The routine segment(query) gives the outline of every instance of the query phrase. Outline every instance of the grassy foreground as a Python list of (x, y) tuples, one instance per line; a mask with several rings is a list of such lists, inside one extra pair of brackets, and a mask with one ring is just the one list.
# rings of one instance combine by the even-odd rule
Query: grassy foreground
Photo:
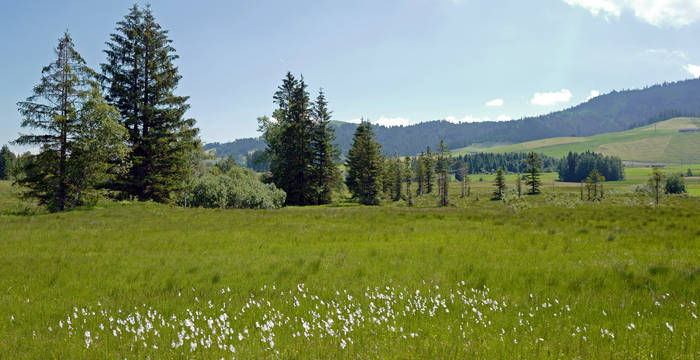
[[(526, 198), (530, 208), (514, 213), (501, 202), (488, 201), (487, 189), (476, 189), (481, 201), (455, 199), (452, 208), (359, 207), (355, 206), (293, 208), (271, 211), (184, 209), (149, 203), (116, 204), (60, 214), (0, 215), (0, 358), (10, 358), (400, 358), (700, 358), (700, 308), (700, 199), (691, 197), (666, 198), (663, 207), (653, 208), (627, 194), (599, 204), (566, 202), (544, 195)], [(0, 205), (12, 206), (8, 183), (1, 183)], [(576, 187), (558, 196), (574, 200)], [(426, 206), (435, 200), (421, 199)]]

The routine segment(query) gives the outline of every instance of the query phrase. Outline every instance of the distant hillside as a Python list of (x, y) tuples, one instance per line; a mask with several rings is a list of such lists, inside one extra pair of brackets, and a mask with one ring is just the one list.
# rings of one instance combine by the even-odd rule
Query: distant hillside
[[(613, 91), (568, 109), (536, 117), (532, 117), (506, 122), (491, 122), (455, 124), (442, 120), (431, 121), (409, 126), (390, 127), (374, 126), (378, 141), (382, 143), (384, 152), (390, 154), (396, 152), (400, 155), (414, 155), (425, 149), (428, 144), (434, 149), (442, 138), (450, 149), (460, 148), (479, 143), (516, 143), (556, 137), (579, 137), (626, 130), (637, 125), (670, 118), (667, 114), (690, 116), (700, 115), (700, 78), (672, 83), (666, 83), (636, 90)], [(232, 155), (238, 159), (243, 159), (249, 151), (262, 149), (266, 146), (262, 140), (249, 138), (222, 144), (207, 144), (207, 149), (216, 149), (218, 156)], [(337, 143), (345, 154), (349, 149), (356, 124), (335, 122)]]
[(669, 120), (621, 132), (601, 134), (588, 137), (562, 137), (539, 140), (504, 146), (488, 147), (468, 147), (453, 151), (458, 154), (470, 152), (492, 152), (497, 153), (533, 151), (555, 157), (562, 157), (570, 151), (581, 153), (588, 150), (609, 155), (615, 155), (627, 161), (669, 163), (700, 163), (700, 132), (681, 132), (680, 129), (700, 129), (700, 118), (676, 118)]

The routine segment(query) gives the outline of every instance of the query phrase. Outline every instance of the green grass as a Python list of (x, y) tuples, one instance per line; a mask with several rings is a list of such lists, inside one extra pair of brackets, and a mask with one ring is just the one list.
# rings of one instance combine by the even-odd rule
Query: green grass
[(564, 157), (569, 151), (578, 152), (592, 151), (620, 157), (624, 160), (629, 161), (669, 163), (700, 163), (700, 133), (679, 133), (677, 129), (684, 128), (697, 127), (700, 122), (699, 118), (675, 118), (652, 125), (637, 128), (622, 132), (601, 134), (583, 138), (567, 137), (538, 140), (529, 142), (491, 147), (469, 147), (455, 150), (454, 154), (462, 154), (470, 152), (524, 152), (533, 151), (556, 157)]
[[(456, 183), (450, 190), (454, 207), (434, 208), (436, 196), (418, 198), (419, 208), (406, 208), (403, 202), (379, 207), (339, 206), (292, 208), (270, 211), (185, 209), (150, 203), (109, 203), (83, 211), (25, 216), (0, 214), (0, 350), (3, 358), (297, 358), (644, 358), (698, 358), (700, 354), (698, 307), (700, 300), (700, 198), (668, 197), (660, 208), (648, 207), (648, 199), (631, 194), (617, 194), (599, 204), (576, 202), (578, 188), (561, 185), (556, 193), (525, 197), (529, 208), (515, 214), (501, 202), (487, 200), (491, 188), (476, 185), (472, 199), (459, 199)], [(199, 344), (192, 353), (189, 339), (180, 348), (171, 346), (181, 328), (189, 329), (189, 318), (196, 333), (186, 332), (197, 340), (212, 339), (212, 348)], [(220, 343), (235, 346), (236, 354), (216, 347), (222, 329), (231, 331)], [(12, 202), (8, 184), (1, 182), (0, 202)], [(352, 327), (346, 335), (341, 328), (353, 314)], [(274, 347), (260, 340), (274, 332)], [(273, 319), (271, 332), (257, 327)], [(119, 319), (134, 319), (132, 323), (115, 325)], [(301, 318), (310, 325), (306, 338)], [(223, 322), (207, 320), (228, 314)], [(67, 330), (66, 318), (71, 316), (72, 330)], [(609, 185), (624, 190), (627, 185)], [(90, 331), (88, 348), (85, 332)]]

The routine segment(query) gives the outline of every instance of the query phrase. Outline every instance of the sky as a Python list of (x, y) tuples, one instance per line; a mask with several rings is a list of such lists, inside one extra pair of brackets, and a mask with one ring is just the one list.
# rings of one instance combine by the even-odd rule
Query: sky
[[(501, 121), (547, 113), (573, 106), (600, 94), (700, 76), (700, 0), (380, 0), (214, 1), (150, 0), (157, 21), (167, 30), (180, 57), (176, 62), (182, 78), (176, 94), (190, 96), (188, 116), (197, 120), (203, 142), (225, 142), (240, 138), (258, 136), (256, 118), (274, 111), (272, 96), (287, 71), (304, 76), (314, 98), (319, 87), (325, 90), (335, 120), (356, 122), (362, 117), (387, 126), (443, 119), (454, 122)], [(71, 33), (78, 50), (94, 70), (105, 60), (103, 49), (116, 24), (127, 12), (133, 1), (42, 1), (4, 0), (0, 17), (0, 41), (4, 46), (0, 59), (0, 145), (32, 130), (20, 127), (21, 119), (15, 103), (26, 98), (40, 78), (42, 67), (53, 61), (57, 40), (66, 29)], [(22, 147), (10, 146), (14, 151), (25, 151)]]

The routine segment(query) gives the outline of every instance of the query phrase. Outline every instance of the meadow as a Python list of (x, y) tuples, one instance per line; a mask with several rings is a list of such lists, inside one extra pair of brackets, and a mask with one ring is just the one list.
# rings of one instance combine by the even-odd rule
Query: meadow
[[(58, 214), (47, 214), (16, 199), (9, 183), (0, 181), (0, 358), (198, 358), (596, 358), (692, 359), (700, 357), (700, 308), (700, 198), (693, 196), (668, 196), (657, 209), (645, 195), (633, 192), (646, 178), (650, 169), (627, 169), (627, 180), (606, 184), (608, 198), (600, 203), (580, 202), (577, 184), (554, 183), (555, 174), (545, 174), (545, 194), (525, 197), (522, 206), (514, 207), (490, 199), (492, 176), (472, 176), (473, 194), (469, 199), (460, 199), (458, 183), (450, 188), (452, 207), (437, 209), (434, 195), (416, 199), (417, 206), (409, 209), (404, 202), (364, 208), (345, 201), (331, 206), (261, 210), (188, 209), (152, 203), (106, 203)], [(688, 178), (689, 189), (700, 189), (700, 179)]]
[(493, 146), (474, 146), (454, 150), (455, 154), (465, 154), (471, 152), (492, 152), (496, 153), (511, 152), (527, 152), (532, 151), (559, 158), (567, 155), (569, 151), (580, 152), (590, 151), (619, 157), (623, 160), (651, 163), (669, 163), (684, 164), (700, 162), (700, 133), (680, 133), (679, 129), (697, 128), (700, 123), (700, 118), (676, 118), (620, 132), (600, 134), (588, 137), (562, 137), (545, 139), (513, 144), (493, 144)]

